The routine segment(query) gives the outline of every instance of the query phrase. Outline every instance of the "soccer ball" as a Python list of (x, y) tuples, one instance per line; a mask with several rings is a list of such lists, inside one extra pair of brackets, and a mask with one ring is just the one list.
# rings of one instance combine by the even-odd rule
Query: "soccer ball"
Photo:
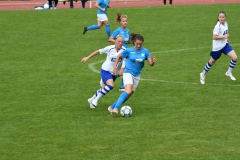
[(120, 114), (124, 117), (130, 117), (132, 114), (132, 110), (130, 106), (123, 106), (120, 110)]

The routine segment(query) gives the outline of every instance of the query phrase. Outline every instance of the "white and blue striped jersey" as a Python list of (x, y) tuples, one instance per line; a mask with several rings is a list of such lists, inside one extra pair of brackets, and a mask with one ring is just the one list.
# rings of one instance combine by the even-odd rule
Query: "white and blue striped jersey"
[(98, 0), (97, 2), (101, 8), (105, 8), (105, 11), (103, 11), (99, 9), (98, 8), (97, 14), (106, 14), (107, 13), (107, 9), (110, 2), (108, 1), (110, 0)]
[(121, 27), (118, 28), (112, 33), (111, 38), (112, 36), (115, 40), (118, 35), (119, 35), (123, 36), (124, 40), (124, 47), (128, 48), (126, 47), (128, 47), (128, 43), (130, 38), (130, 33), (129, 29), (126, 28), (125, 30)]
[[(218, 20), (218, 23), (216, 24), (214, 29), (213, 32), (214, 35), (222, 36), (226, 34), (228, 34), (228, 25), (226, 21), (224, 24), (221, 24)], [(225, 48), (226, 43), (228, 43), (226, 38), (223, 39), (215, 40), (213, 40), (212, 52), (213, 51), (218, 51), (222, 49), (224, 46)]]
[[(105, 54), (103, 53), (107, 54), (107, 57), (105, 61), (102, 65), (102, 69), (106, 71), (109, 71), (112, 75), (113, 73), (113, 69), (116, 58), (118, 55), (119, 54), (123, 52), (126, 48), (123, 46), (118, 52), (115, 48), (115, 45), (112, 45), (108, 46), (104, 48), (99, 50), (100, 54)], [(120, 70), (122, 65), (122, 59), (120, 59), (118, 63), (117, 70), (117, 74)]]
[(129, 73), (136, 77), (136, 76), (140, 75), (144, 66), (144, 61), (151, 57), (150, 53), (149, 52), (146, 48), (142, 47), (141, 48), (140, 50), (137, 50), (133, 47), (127, 49), (121, 53), (123, 58), (126, 58), (126, 67), (124, 71), (124, 73)]

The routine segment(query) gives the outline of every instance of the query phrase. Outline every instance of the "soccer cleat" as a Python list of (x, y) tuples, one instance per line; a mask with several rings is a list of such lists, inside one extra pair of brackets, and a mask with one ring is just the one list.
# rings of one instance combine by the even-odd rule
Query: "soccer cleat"
[(118, 114), (118, 109), (112, 109), (112, 114)]
[(125, 89), (123, 88), (119, 88), (119, 91), (125, 91)]
[(113, 110), (110, 105), (108, 108), (108, 110), (110, 113), (111, 114), (112, 114), (112, 110)]
[(92, 98), (89, 98), (88, 101), (89, 105), (90, 103), (90, 108), (93, 108), (94, 110), (95, 106), (93, 105), (92, 104), (92, 100), (93, 102)]
[(95, 107), (97, 107), (98, 101), (96, 101), (95, 99), (91, 101), (91, 104)]
[(87, 27), (84, 27), (83, 32), (83, 36), (87, 31)]
[(227, 72), (225, 74), (228, 78), (229, 76), (231, 80), (235, 81), (237, 79), (231, 74), (233, 73)]
[(202, 72), (201, 74), (200, 72), (200, 80), (201, 84), (203, 84), (204, 86), (205, 82), (205, 77)]

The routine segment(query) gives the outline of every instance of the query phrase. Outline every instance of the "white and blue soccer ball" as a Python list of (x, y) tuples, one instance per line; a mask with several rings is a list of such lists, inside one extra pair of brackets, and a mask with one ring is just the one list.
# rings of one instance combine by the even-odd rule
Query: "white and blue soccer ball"
[(123, 106), (120, 110), (120, 114), (124, 117), (130, 117), (132, 114), (132, 108), (129, 106)]

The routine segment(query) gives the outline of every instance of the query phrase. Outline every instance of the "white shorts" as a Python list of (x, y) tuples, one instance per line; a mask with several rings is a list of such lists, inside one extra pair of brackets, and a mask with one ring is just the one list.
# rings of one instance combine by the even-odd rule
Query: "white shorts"
[(97, 18), (99, 18), (97, 20), (101, 22), (107, 21), (108, 19), (106, 15), (107, 14), (97, 14)]
[(133, 85), (132, 90), (133, 91), (135, 91), (137, 87), (140, 80), (140, 75), (136, 77), (135, 78), (132, 74), (128, 73), (123, 73), (123, 79), (124, 85), (128, 84), (132, 84)]

